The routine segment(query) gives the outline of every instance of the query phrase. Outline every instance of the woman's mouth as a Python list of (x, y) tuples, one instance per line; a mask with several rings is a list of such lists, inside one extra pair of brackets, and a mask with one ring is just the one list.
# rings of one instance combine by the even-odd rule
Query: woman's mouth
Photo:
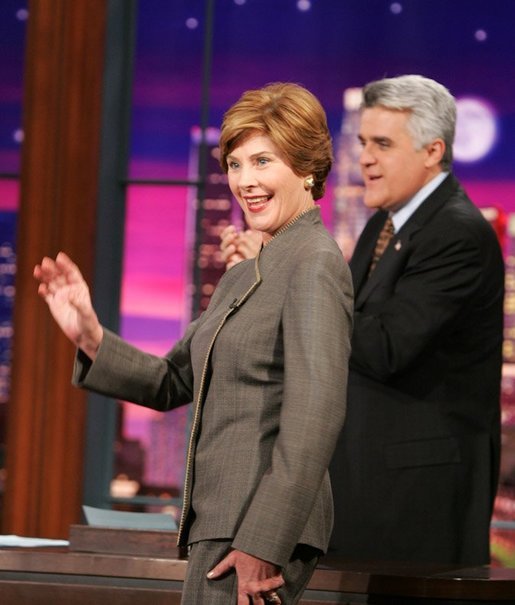
[(248, 209), (252, 213), (256, 213), (260, 212), (265, 208), (272, 197), (271, 195), (265, 195), (257, 197), (249, 198), (244, 198)]

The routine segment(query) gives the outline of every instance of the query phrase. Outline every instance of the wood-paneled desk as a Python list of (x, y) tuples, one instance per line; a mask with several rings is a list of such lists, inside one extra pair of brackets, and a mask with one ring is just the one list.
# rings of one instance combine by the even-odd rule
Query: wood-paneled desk
[[(0, 549), (0, 605), (178, 605), (187, 562), (179, 559), (71, 552), (66, 549)], [(378, 605), (446, 605), (479, 604), (486, 605), (515, 603), (515, 570), (481, 568), (454, 570), (442, 567), (407, 566), (390, 564), (354, 564), (340, 560), (325, 559), (315, 572), (302, 601), (302, 605), (353, 604), (371, 603)]]

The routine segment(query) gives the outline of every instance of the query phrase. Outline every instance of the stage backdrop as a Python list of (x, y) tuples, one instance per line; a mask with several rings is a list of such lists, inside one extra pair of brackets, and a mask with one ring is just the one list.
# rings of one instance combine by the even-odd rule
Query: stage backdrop
[[(510, 219), (515, 210), (515, 89), (509, 74), (513, 73), (515, 4), (509, 0), (408, 0), (397, 2), (382, 0), (219, 0), (214, 3), (214, 24), (208, 93), (209, 127), (218, 128), (225, 110), (246, 89), (281, 80), (299, 82), (315, 92), (327, 111), (337, 159), (325, 198), (321, 202), (324, 219), (347, 255), (366, 217), (360, 204), (360, 183), (355, 154), (355, 117), (360, 87), (372, 79), (408, 73), (419, 73), (444, 83), (458, 99), (459, 125), (455, 149), (455, 172), (498, 231), (510, 268), (513, 264)], [(134, 179), (195, 179), (198, 174), (196, 133), (202, 118), (201, 113), (206, 3), (202, 0), (178, 2), (143, 0), (139, 6), (133, 109), (130, 177)], [(189, 253), (193, 239), (195, 190), (189, 187), (133, 185), (129, 188), (122, 308), (124, 335), (141, 347), (163, 354), (180, 335), (191, 310), (191, 265)], [(161, 415), (129, 405), (125, 406), (122, 438), (131, 444), (127, 451), (139, 451), (144, 493), (180, 493), (188, 412), (182, 410)], [(505, 434), (502, 483), (496, 511), (496, 521), (515, 520), (515, 429), (511, 334), (507, 333), (505, 378), (503, 387)], [(514, 533), (495, 529), (493, 551), (499, 563), (515, 565)], [(215, 217), (206, 212), (204, 227), (215, 230)], [(120, 475), (128, 474), (121, 460)]]
[[(361, 186), (356, 159), (356, 122), (360, 88), (369, 80), (413, 72), (440, 80), (457, 97), (459, 110), (455, 171), (470, 195), (496, 228), (505, 253), (507, 272), (505, 367), (503, 382), (503, 454), (501, 483), (495, 511), (492, 544), (495, 564), (515, 566), (515, 531), (504, 528), (515, 520), (515, 86), (513, 76), (515, 2), (511, 0), (218, 0), (139, 0), (132, 112), (131, 141), (122, 299), (122, 334), (137, 346), (159, 354), (166, 352), (180, 336), (193, 311), (203, 307), (223, 267), (216, 255), (217, 232), (225, 220), (241, 220), (225, 190), (224, 179), (216, 167), (216, 137), (224, 110), (247, 89), (275, 81), (292, 81), (305, 85), (319, 97), (327, 111), (337, 159), (322, 206), (324, 220), (347, 256), (367, 216), (360, 202)], [(21, 110), (24, 28), (28, 15), (25, 1), (2, 0), (0, 11), (0, 165), (1, 257), (0, 316), (0, 442), (9, 384), (9, 341), (13, 288), (15, 219), (18, 195), (17, 177), (22, 140)], [(113, 449), (116, 463), (111, 492), (115, 495), (145, 494), (181, 497), (184, 453), (189, 423), (188, 408), (163, 415), (122, 403), (120, 432)], [(209, 148), (208, 198), (203, 225), (205, 240), (195, 240), (196, 187), (187, 185), (198, 178), (200, 125), (209, 126), (206, 137)], [(198, 247), (197, 269), (204, 279), (195, 305), (192, 299), (193, 245)], [(212, 36), (208, 37), (209, 8), (213, 7)]]

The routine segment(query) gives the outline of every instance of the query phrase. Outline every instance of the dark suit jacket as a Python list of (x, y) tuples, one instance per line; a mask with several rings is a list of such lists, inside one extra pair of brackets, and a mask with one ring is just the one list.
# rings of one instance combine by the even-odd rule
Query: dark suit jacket
[(498, 476), (500, 441), (500, 393), (504, 271), (502, 256), (494, 231), (468, 198), (451, 174), (395, 235), (368, 281), (366, 275), (377, 236), (387, 216), (380, 210), (368, 221), (350, 262), (356, 294), (347, 418), (331, 467), (335, 500), (335, 527), (332, 544), (338, 553), (356, 559), (407, 560), (475, 564), (489, 563), (489, 524)]
[(107, 331), (93, 365), (79, 355), (74, 378), (79, 385), (163, 411), (193, 400), (195, 407), (185, 492), (185, 508), (181, 526), (181, 542), (215, 539), (232, 539), (234, 547), (282, 566), (287, 562), (297, 542), (326, 550), (332, 527), (333, 512), (328, 466), (344, 418), (353, 303), (350, 271), (337, 246), (322, 225), (318, 208), (303, 216), (269, 242), (256, 259), (240, 263), (224, 274), (205, 313), (188, 330), (184, 337), (165, 358), (144, 354)]

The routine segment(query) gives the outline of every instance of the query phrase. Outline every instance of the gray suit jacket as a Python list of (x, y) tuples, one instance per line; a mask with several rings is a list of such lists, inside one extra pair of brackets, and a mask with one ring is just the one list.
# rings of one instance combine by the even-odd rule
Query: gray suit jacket
[(352, 315), (352, 289), (350, 272), (336, 245), (321, 222), (318, 208), (303, 216), (269, 242), (256, 259), (237, 264), (223, 276), (205, 313), (189, 327), (183, 339), (163, 359), (138, 351), (107, 330), (95, 363), (78, 354), (74, 378), (77, 385), (163, 411), (193, 400), (195, 409), (189, 452), (180, 543), (209, 539), (231, 539), (235, 548), (284, 566), (298, 542), (326, 550), (333, 521), (331, 489), (327, 469), (344, 417)]

